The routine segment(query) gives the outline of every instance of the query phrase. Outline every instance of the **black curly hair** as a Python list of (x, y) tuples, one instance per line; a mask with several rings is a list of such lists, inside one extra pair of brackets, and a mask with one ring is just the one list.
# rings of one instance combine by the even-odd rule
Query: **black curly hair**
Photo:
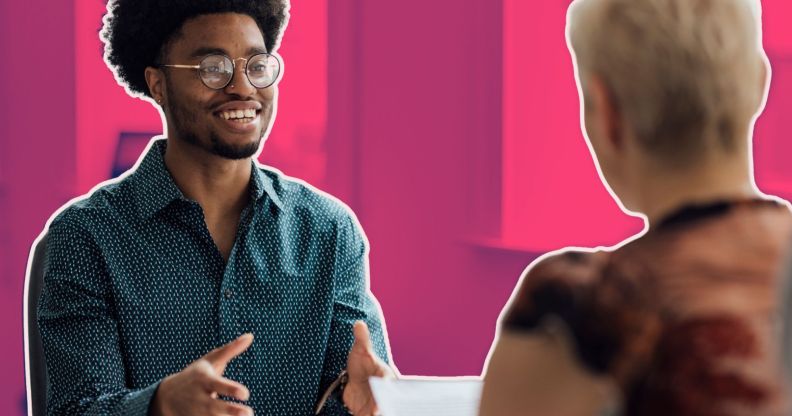
[(231, 12), (249, 15), (255, 20), (261, 31), (268, 51), (273, 51), (277, 48), (283, 28), (288, 20), (289, 0), (109, 0), (100, 36), (104, 44), (105, 60), (115, 73), (117, 79), (132, 95), (151, 96), (143, 73), (146, 67), (155, 66), (166, 53), (168, 44), (180, 31), (185, 22), (200, 15)]

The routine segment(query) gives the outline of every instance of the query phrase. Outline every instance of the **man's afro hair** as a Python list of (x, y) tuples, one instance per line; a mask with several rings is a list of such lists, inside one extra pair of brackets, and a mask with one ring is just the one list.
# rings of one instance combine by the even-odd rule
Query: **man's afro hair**
[(109, 0), (102, 30), (100, 36), (104, 43), (105, 60), (116, 75), (117, 80), (133, 95), (150, 96), (144, 73), (146, 67), (156, 65), (164, 52), (164, 48), (180, 30), (186, 21), (197, 16), (208, 14), (233, 12), (251, 16), (256, 22), (262, 32), (267, 49), (271, 52), (277, 49), (282, 31), (288, 20), (289, 0)]

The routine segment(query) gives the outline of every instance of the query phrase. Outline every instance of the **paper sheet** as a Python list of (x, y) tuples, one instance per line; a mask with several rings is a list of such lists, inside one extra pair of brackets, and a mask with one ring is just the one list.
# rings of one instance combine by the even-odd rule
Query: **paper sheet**
[(372, 377), (370, 383), (373, 394), (382, 416), (477, 416), (481, 394), (482, 382), (479, 378), (438, 378), (416, 379), (387, 379)]

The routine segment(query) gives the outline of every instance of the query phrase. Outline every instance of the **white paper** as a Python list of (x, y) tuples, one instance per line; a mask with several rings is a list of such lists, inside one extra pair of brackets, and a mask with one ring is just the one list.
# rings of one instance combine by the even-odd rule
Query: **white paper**
[(436, 378), (414, 379), (387, 379), (372, 377), (369, 382), (381, 416), (477, 416), (483, 382), (478, 378)]

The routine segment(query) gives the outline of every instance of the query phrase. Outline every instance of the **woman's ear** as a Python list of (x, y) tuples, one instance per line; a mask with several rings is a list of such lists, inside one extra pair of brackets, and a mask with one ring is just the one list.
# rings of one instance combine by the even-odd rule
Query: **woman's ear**
[(592, 105), (595, 110), (592, 115), (598, 118), (597, 122), (601, 127), (602, 141), (614, 150), (621, 150), (624, 144), (624, 135), (622, 123), (622, 115), (618, 104), (612, 91), (607, 84), (600, 76), (594, 75), (590, 75), (587, 80), (586, 86), (587, 94), (587, 100)]

